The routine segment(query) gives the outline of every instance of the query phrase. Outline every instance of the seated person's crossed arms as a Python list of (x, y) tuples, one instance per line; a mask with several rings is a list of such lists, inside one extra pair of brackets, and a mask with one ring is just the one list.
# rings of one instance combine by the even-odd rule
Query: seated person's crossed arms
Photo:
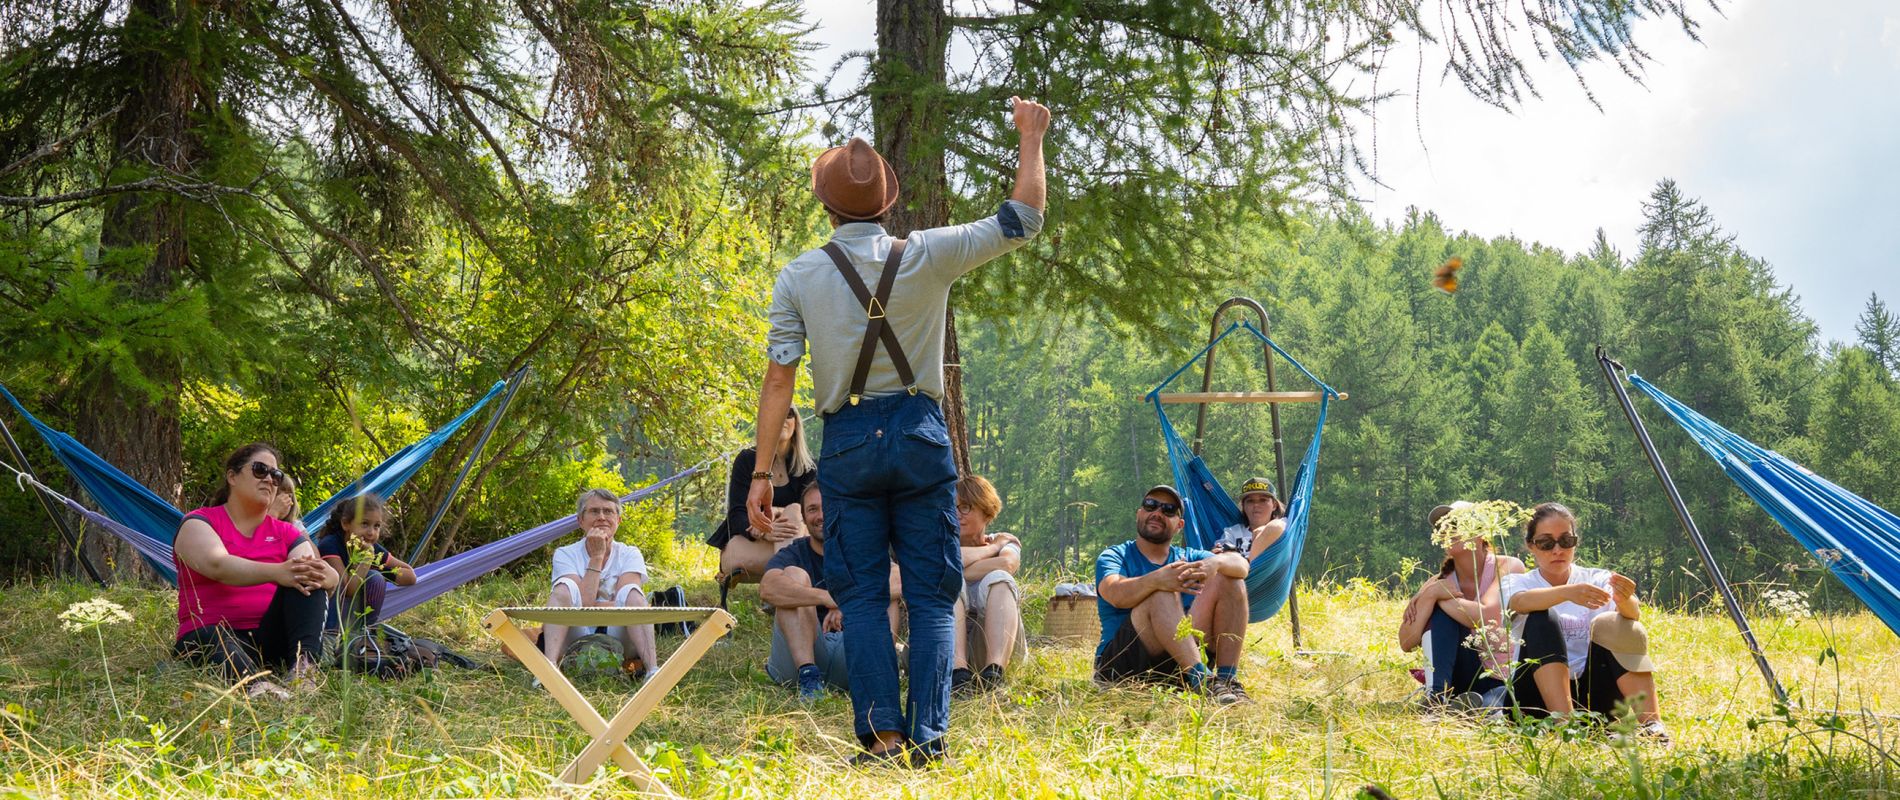
[[(1511, 641), (1503, 626), (1501, 583), (1503, 577), (1525, 573), (1524, 563), (1517, 558), (1493, 553), (1488, 541), (1482, 537), (1450, 540), (1438, 574), (1426, 582), (1407, 605), (1399, 633), (1400, 648), (1407, 653), (1425, 647), (1426, 661), (1427, 705), (1434, 708), (1453, 702), (1466, 709), (1499, 705), (1505, 678), (1509, 675)], [(1450, 511), (1472, 505), (1464, 500), (1435, 507), (1427, 516), (1428, 529), (1435, 530)], [(1474, 631), (1484, 630), (1481, 649), (1468, 644)]]
[[(1136, 512), (1136, 539), (1107, 549), (1098, 558), (1096, 570), (1098, 602), (1103, 634), (1094, 660), (1097, 683), (1136, 682), (1179, 683), (1194, 691), (1210, 695), (1223, 705), (1250, 700), (1235, 676), (1249, 614), (1245, 581), (1250, 563), (1240, 553), (1215, 553), (1171, 544), (1184, 526), (1182, 497), (1173, 487), (1162, 485), (1147, 491)], [(1191, 620), (1194, 635), (1177, 635), (1182, 619)], [(1210, 651), (1216, 667), (1211, 672), (1203, 661), (1203, 649)]]
[(1002, 686), (1008, 665), (1027, 657), (1027, 632), (1021, 617), (1021, 590), (1016, 578), (1021, 566), (1021, 542), (1012, 534), (988, 531), (988, 527), (1002, 511), (1001, 500), (991, 483), (981, 476), (971, 475), (959, 479), (956, 489), (964, 589), (956, 605), (955, 646), (951, 686), (953, 693), (965, 695)]

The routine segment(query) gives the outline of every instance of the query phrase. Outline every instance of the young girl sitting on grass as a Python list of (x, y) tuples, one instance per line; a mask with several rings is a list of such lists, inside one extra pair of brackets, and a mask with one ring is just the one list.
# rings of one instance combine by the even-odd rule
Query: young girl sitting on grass
[(404, 587), (415, 584), (417, 575), (411, 566), (395, 556), (381, 542), (388, 519), (386, 504), (374, 493), (365, 493), (343, 501), (329, 518), (317, 543), (320, 554), (342, 577), (333, 611), (337, 616), (329, 620), (328, 628), (351, 628), (376, 623), (388, 581)]

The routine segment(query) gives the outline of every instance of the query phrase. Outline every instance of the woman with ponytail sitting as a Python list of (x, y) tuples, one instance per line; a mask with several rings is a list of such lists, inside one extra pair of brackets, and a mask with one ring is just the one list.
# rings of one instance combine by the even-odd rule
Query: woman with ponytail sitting
[[(292, 525), (269, 514), (283, 475), (277, 450), (257, 442), (238, 449), (223, 463), (223, 481), (211, 505), (188, 512), (174, 542), (174, 563), (178, 576), (179, 606), (175, 656), (193, 663), (219, 667), (233, 682), (270, 670), (290, 674), (293, 685), (308, 685), (318, 657), (325, 610), (325, 592), (337, 585), (338, 575), (318, 557), (314, 544)], [(259, 678), (249, 683), (249, 696), (287, 699), (290, 693), (280, 684)]]
[[(1494, 554), (1485, 538), (1449, 539), (1439, 574), (1425, 583), (1406, 608), (1398, 639), (1402, 650), (1407, 652), (1426, 647), (1428, 706), (1436, 707), (1451, 702), (1468, 709), (1494, 704), (1491, 694), (1504, 685), (1503, 678), (1508, 676), (1511, 644), (1502, 627), (1501, 578), (1526, 572), (1524, 564), (1517, 558)], [(1428, 515), (1428, 528), (1435, 531), (1441, 519), (1454, 510), (1471, 505), (1465, 500), (1435, 507)], [(1485, 631), (1477, 642), (1470, 641), (1474, 631)]]
[(1669, 738), (1660, 718), (1654, 677), (1633, 580), (1609, 570), (1577, 565), (1575, 552), (1580, 542), (1574, 512), (1558, 502), (1536, 506), (1524, 534), (1536, 562), (1536, 570), (1503, 578), (1502, 593), (1515, 621), (1513, 633), (1519, 644), (1509, 689), (1515, 706), (1529, 716), (1566, 716), (1580, 709), (1611, 718), (1624, 703), (1636, 714), (1641, 735), (1667, 742)]

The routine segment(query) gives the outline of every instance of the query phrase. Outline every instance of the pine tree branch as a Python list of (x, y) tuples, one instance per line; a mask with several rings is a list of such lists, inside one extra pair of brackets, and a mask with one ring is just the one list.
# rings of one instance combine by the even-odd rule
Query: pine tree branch
[(62, 154), (74, 142), (90, 134), (107, 120), (115, 116), (123, 106), (125, 101), (121, 100), (118, 104), (87, 121), (78, 129), (61, 138), (43, 146), (19, 160), (0, 168), (0, 179), (5, 177), (43, 159)]
[(52, 195), (0, 196), (0, 206), (20, 208), (33, 208), (81, 202), (101, 197), (140, 192), (162, 192), (210, 203), (220, 196), (238, 195), (256, 197), (250, 189), (206, 182), (187, 183), (164, 177), (154, 177), (122, 184), (116, 184)]

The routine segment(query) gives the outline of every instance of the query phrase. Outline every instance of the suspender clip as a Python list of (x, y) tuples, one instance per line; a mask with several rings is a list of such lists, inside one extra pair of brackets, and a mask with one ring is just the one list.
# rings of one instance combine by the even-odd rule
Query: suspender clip
[(914, 384), (907, 386), (907, 391), (909, 395), (914, 396), (918, 394), (918, 387)]
[(858, 405), (862, 395), (855, 394), (851, 394), (848, 399), (850, 405), (854, 406)]

